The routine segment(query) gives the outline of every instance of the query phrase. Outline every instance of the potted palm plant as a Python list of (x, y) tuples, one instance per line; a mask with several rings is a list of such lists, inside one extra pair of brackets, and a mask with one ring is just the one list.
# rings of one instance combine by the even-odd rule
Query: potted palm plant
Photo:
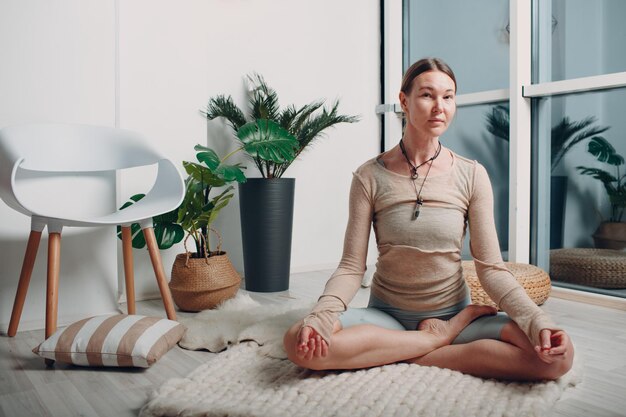
[[(235, 104), (231, 96), (219, 95), (210, 99), (203, 113), (209, 121), (218, 118), (225, 119), (259, 171), (262, 178), (249, 178), (247, 182), (239, 185), (240, 208), (246, 289), (251, 291), (268, 292), (287, 290), (289, 286), (289, 278), (295, 178), (283, 178), (284, 173), (294, 160), (316, 139), (320, 137), (325, 129), (340, 123), (354, 123), (359, 117), (338, 114), (338, 101), (326, 108), (322, 99), (298, 108), (292, 104), (281, 109), (276, 91), (267, 85), (262, 76), (255, 74), (249, 76), (249, 111), (247, 115)], [(276, 146), (277, 151), (266, 155), (245, 148), (246, 142), (251, 138), (264, 135), (267, 146)]]
[[(572, 121), (567, 117), (563, 117), (560, 122), (551, 128), (551, 171), (553, 172), (567, 153), (580, 142), (606, 131), (610, 127), (595, 126), (596, 118), (592, 116), (579, 121)], [(550, 249), (561, 248), (563, 243), (565, 202), (567, 193), (567, 176), (551, 175), (550, 201), (551, 205), (550, 216)], [(509, 108), (505, 105), (496, 105), (486, 114), (487, 124), (487, 130), (495, 136), (509, 142)]]
[(615, 175), (599, 168), (579, 166), (577, 168), (582, 175), (588, 175), (602, 182), (611, 206), (611, 214), (608, 221), (602, 221), (598, 228), (593, 235), (596, 248), (617, 249), (622, 249), (626, 248), (626, 223), (622, 222), (623, 216), (626, 209), (626, 174), (620, 172), (620, 168), (624, 163), (624, 157), (616, 153), (615, 149), (604, 137), (596, 136), (591, 139), (588, 145), (588, 152), (594, 156), (599, 161), (615, 167)]

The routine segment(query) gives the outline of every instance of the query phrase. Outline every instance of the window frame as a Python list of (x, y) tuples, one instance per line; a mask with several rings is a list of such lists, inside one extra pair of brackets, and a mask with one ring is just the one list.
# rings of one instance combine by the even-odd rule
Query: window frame
[[(458, 107), (509, 101), (510, 112), (509, 185), (509, 260), (513, 262), (534, 263), (545, 268), (549, 265), (549, 249), (545, 236), (549, 210), (549, 201), (537, 201), (537, 194), (549, 195), (549, 185), (536, 179), (544, 173), (542, 160), (546, 152), (539, 152), (539, 144), (531, 142), (539, 135), (540, 115), (550, 112), (538, 111), (543, 102), (540, 98), (626, 87), (626, 72), (622, 72), (549, 82), (532, 82), (541, 79), (538, 64), (540, 58), (537, 54), (541, 40), (539, 30), (540, 25), (551, 25), (551, 19), (541, 18), (551, 15), (551, 2), (536, 0), (509, 0), (510, 38), (509, 71), (509, 88), (458, 95), (456, 99)], [(383, 104), (376, 106), (376, 113), (384, 117), (383, 142), (383, 151), (392, 148), (402, 133), (402, 111), (397, 99), (397, 90), (401, 81), (408, 44), (404, 44), (407, 3), (402, 0), (381, 0), (384, 57)], [(549, 49), (542, 45), (543, 55), (549, 56)]]

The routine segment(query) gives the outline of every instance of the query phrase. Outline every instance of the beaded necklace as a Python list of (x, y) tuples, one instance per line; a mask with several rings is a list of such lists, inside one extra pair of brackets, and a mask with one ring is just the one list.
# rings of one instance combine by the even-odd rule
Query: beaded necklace
[[(408, 156), (402, 138), (399, 143), (400, 148), (409, 166), (412, 173), (411, 177), (413, 185), (416, 195), (416, 201), (415, 208), (413, 214), (412, 220), (416, 220), (419, 216), (420, 212), (420, 209), (423, 204), (423, 199), (421, 198), (421, 194), (422, 190), (433, 164), (432, 163), (439, 155), (442, 147), (440, 141), (436, 151), (433, 156), (420, 164), (416, 166), (411, 162)], [(417, 170), (422, 166), (430, 162), (431, 162), (425, 175), (422, 183), (420, 187), (419, 192), (415, 182), (419, 177)]]

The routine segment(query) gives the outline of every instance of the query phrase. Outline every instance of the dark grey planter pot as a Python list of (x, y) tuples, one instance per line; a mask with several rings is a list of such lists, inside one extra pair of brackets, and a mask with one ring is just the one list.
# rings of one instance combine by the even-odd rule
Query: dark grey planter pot
[(251, 178), (245, 183), (239, 183), (240, 212), (242, 232), (245, 285), (246, 290), (257, 292), (271, 292), (284, 291), (289, 288), (289, 280), (292, 234), (295, 182), (294, 178), (267, 179), (263, 178)]
[(557, 249), (563, 247), (564, 228), (565, 210), (565, 206), (567, 194), (567, 176), (551, 176), (550, 215), (550, 249)]

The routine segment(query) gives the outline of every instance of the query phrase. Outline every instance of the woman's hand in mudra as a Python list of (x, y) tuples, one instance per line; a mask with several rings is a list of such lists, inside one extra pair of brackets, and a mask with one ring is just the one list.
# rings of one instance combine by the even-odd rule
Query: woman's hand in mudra
[(567, 333), (562, 330), (558, 330), (542, 329), (540, 333), (541, 346), (535, 346), (535, 350), (541, 360), (549, 364), (553, 363), (558, 360), (564, 360), (569, 358), (573, 352), (573, 346)]
[(300, 330), (297, 338), (298, 342), (296, 352), (297, 356), (306, 360), (310, 360), (314, 357), (325, 357), (328, 352), (328, 343), (318, 334), (316, 330), (309, 326), (303, 326)]

